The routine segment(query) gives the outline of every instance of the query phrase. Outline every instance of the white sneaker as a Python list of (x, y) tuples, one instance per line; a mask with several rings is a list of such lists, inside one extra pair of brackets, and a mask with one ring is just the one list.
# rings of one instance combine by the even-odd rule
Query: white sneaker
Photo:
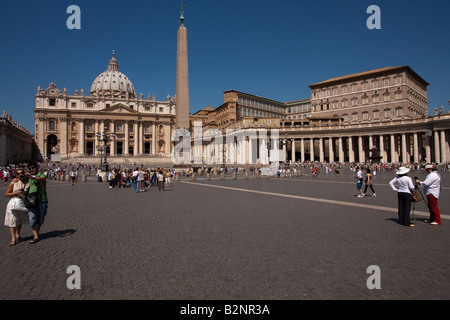
[(376, 196), (375, 192), (372, 196), (372, 197), (376, 197)]
[(356, 196), (359, 198), (360, 198), (363, 196), (361, 195)]
[(431, 222), (430, 225), (440, 225), (436, 222)]

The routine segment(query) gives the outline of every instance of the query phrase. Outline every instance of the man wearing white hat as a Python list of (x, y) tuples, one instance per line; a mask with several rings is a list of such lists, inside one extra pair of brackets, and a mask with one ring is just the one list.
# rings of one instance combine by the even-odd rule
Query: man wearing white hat
[(416, 178), (416, 183), (424, 187), (424, 192), (427, 198), (428, 206), (430, 214), (430, 225), (441, 225), (440, 213), (437, 200), (440, 195), (440, 188), (441, 178), (435, 166), (429, 164), (425, 166), (425, 169), (428, 174), (425, 180), (421, 182)]
[[(389, 182), (392, 189), (398, 193), (398, 212), (399, 224), (407, 226), (415, 226), (410, 221), (411, 197), (411, 191), (415, 189), (414, 185), (411, 178), (407, 174), (411, 169), (406, 167), (402, 167), (396, 172), (397, 176)], [(398, 187), (397, 189), (396, 184)]]

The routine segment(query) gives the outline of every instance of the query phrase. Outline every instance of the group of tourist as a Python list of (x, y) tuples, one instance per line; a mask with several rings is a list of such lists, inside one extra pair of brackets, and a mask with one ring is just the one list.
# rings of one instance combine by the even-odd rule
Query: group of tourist
[(176, 174), (175, 170), (157, 168), (159, 169), (145, 169), (137, 167), (133, 170), (129, 169), (114, 168), (108, 172), (107, 179), (109, 183), (109, 188), (120, 188), (133, 187), (136, 192), (144, 192), (146, 187), (158, 187), (158, 191), (164, 191), (168, 186), (173, 187), (173, 179)]
[[(440, 195), (441, 185), (441, 177), (437, 170), (436, 164), (426, 164), (423, 169), (427, 172), (426, 180), (421, 181), (416, 177), (413, 179), (407, 175), (411, 171), (411, 167), (401, 166), (395, 171), (396, 175), (389, 183), (390, 187), (397, 193), (398, 205), (398, 221), (401, 225), (413, 227), (416, 224), (411, 223), (410, 215), (412, 203), (420, 200), (418, 187), (423, 187), (426, 199), (425, 201), (429, 210), (430, 216), (429, 220), (425, 220), (431, 225), (437, 226), (441, 224), (440, 212), (438, 205), (438, 199)], [(355, 167), (357, 183), (356, 188), (359, 193), (357, 197), (360, 198), (366, 196), (367, 189), (370, 188), (372, 192), (372, 197), (376, 197), (372, 182), (372, 169), (369, 167), (364, 168), (360, 167)], [(364, 178), (363, 169), (367, 170)], [(363, 183), (365, 183), (364, 192), (362, 189)], [(420, 166), (413, 169), (420, 170)]]
[(33, 239), (28, 243), (33, 244), (40, 241), (40, 229), (44, 222), (47, 213), (48, 201), (46, 189), (46, 185), (47, 179), (44, 173), (40, 172), (37, 162), (30, 162), (26, 165), (28, 171), (25, 170), (25, 166), (20, 166), (14, 167), (14, 174), (12, 180), (6, 190), (6, 197), (11, 198), (7, 204), (4, 225), (10, 228), (11, 238), (10, 246), (14, 246), (22, 240), (21, 235), (21, 229), (24, 224), (28, 223), (31, 228), (33, 235)]
[(420, 186), (424, 187), (424, 192), (427, 200), (427, 204), (430, 214), (430, 219), (426, 221), (433, 225), (441, 225), (440, 213), (437, 201), (440, 195), (441, 176), (437, 171), (437, 166), (429, 164), (424, 167), (427, 173), (426, 180), (422, 181), (415, 177), (414, 185), (412, 178), (407, 175), (411, 168), (401, 167), (397, 172), (397, 176), (389, 182), (392, 189), (398, 193), (398, 213), (399, 223), (406, 226), (415, 226), (410, 220), (410, 216), (411, 204), (413, 200), (412, 193)]

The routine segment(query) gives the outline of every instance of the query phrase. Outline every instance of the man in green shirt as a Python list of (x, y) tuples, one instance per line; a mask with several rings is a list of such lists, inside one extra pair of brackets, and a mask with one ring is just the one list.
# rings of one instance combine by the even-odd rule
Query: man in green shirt
[(34, 239), (30, 241), (30, 244), (36, 243), (40, 240), (39, 235), (40, 229), (44, 221), (45, 217), (47, 213), (48, 201), (46, 189), (46, 178), (45, 174), (39, 171), (38, 165), (34, 162), (28, 162), (29, 176), (29, 183), (30, 185), (29, 192), (37, 192), (37, 201), (35, 206), (29, 209), (28, 214), (29, 224), (32, 229)]

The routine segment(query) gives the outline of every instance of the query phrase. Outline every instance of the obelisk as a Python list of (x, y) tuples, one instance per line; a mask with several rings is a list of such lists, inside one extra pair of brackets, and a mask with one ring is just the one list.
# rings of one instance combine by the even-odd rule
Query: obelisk
[(176, 128), (180, 128), (189, 129), (189, 94), (188, 71), (188, 61), (187, 38), (187, 30), (183, 23), (184, 22), (183, 9), (184, 4), (181, 2), (181, 18), (180, 16), (181, 23), (177, 35), (177, 59), (176, 82)]

